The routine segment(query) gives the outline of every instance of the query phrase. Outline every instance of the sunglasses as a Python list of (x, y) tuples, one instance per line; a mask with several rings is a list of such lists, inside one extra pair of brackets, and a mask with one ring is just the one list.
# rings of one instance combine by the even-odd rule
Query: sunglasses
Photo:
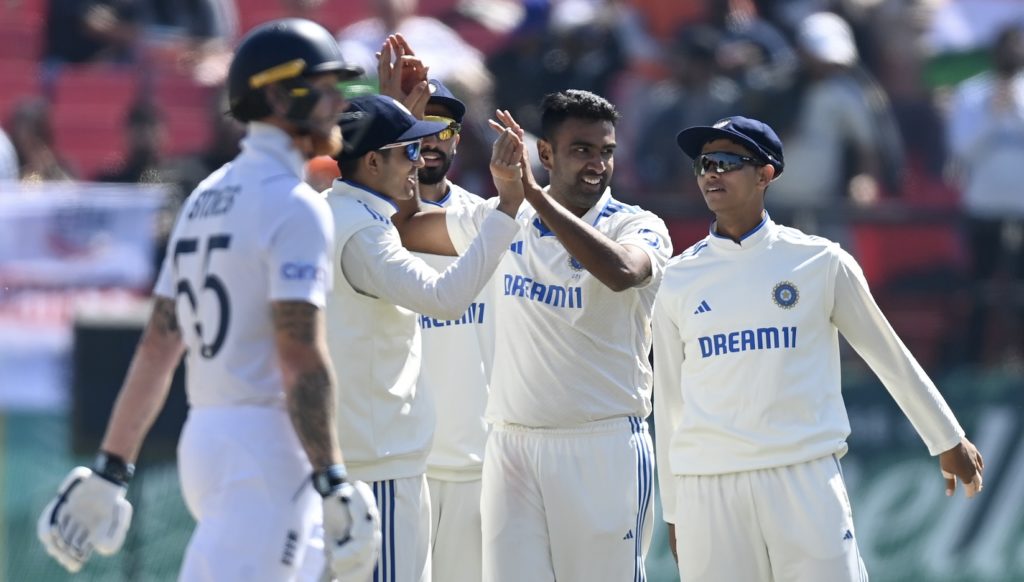
[(403, 148), (406, 158), (411, 162), (417, 162), (420, 158), (421, 143), (419, 139), (412, 142), (406, 142), (388, 145), (378, 149), (383, 150)]
[(461, 124), (453, 119), (447, 117), (427, 115), (422, 118), (426, 121), (448, 123), (448, 127), (442, 130), (436, 134), (438, 140), (442, 141), (446, 141), (450, 139), (461, 131)]
[(761, 161), (750, 157), (728, 152), (711, 152), (701, 155), (696, 158), (693, 163), (694, 172), (696, 176), (701, 176), (712, 170), (716, 173), (726, 173), (736, 171), (747, 165), (759, 166), (764, 165)]

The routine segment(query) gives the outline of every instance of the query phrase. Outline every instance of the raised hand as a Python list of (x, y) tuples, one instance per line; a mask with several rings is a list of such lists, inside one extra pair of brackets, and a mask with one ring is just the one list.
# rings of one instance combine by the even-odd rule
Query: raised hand
[[(539, 191), (541, 188), (532, 172), (532, 167), (529, 157), (528, 150), (525, 146), (525, 132), (508, 110), (496, 110), (496, 116), (501, 123), (513, 131), (524, 145), (522, 149), (522, 157), (521, 161), (523, 168), (522, 179), (524, 187), (527, 191), (534, 190)], [(492, 127), (500, 127), (502, 126), (492, 123)]]
[(955, 492), (957, 477), (964, 484), (966, 495), (969, 499), (982, 490), (983, 480), (984, 462), (982, 456), (975, 446), (965, 437), (955, 447), (940, 454), (939, 459), (941, 471), (946, 482), (946, 496), (952, 496)]
[(524, 193), (522, 182), (523, 170), (523, 142), (520, 136), (510, 127), (505, 127), (494, 120), (489, 120), (489, 125), (500, 133), (492, 146), (492, 154), (490, 164), (490, 170), (501, 201), (498, 208), (514, 217), (523, 201)]
[(403, 104), (418, 118), (422, 118), (430, 95), (427, 83), (427, 76), (429, 69), (414, 53), (407, 41), (399, 34), (387, 36), (378, 54), (378, 76), (381, 94), (390, 96)]

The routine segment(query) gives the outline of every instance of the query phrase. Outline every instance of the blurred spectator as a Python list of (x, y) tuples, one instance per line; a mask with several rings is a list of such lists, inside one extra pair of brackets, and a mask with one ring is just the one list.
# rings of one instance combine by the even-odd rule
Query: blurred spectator
[(563, 0), (552, 4), (547, 14), (536, 14), (515, 32), (507, 45), (488, 60), (488, 66), (494, 74), (496, 102), (503, 109), (508, 109), (522, 126), (535, 133), (540, 131), (539, 103), (544, 95), (568, 89), (580, 89), (603, 95), (609, 94), (610, 83), (627, 63), (615, 20), (618, 13), (609, 6), (585, 0)]
[(73, 174), (55, 152), (50, 105), (45, 98), (35, 97), (23, 101), (16, 105), (9, 125), (11, 142), (17, 155), (21, 180), (28, 182), (71, 180)]
[(141, 9), (140, 0), (50, 0), (46, 24), (46, 43), (43, 57), (47, 80), (52, 78), (62, 65), (102, 61), (125, 63), (131, 62), (135, 56), (134, 51), (139, 34), (139, 24)]
[(465, 40), (454, 30), (436, 18), (416, 15), (419, 0), (372, 0), (376, 16), (353, 23), (339, 32), (338, 37), (342, 52), (348, 62), (362, 67), (369, 75), (374, 76), (377, 69), (376, 55), (388, 34), (401, 33), (415, 50), (417, 56), (430, 67), (430, 76), (441, 79), (446, 85), (450, 82), (456, 82), (473, 93), (489, 93), (492, 83), (490, 74), (484, 64), (482, 54)]
[(162, 163), (162, 151), (166, 138), (164, 123), (154, 105), (146, 101), (138, 101), (130, 109), (125, 119), (128, 152), (120, 166), (98, 176), (96, 180), (100, 182), (131, 183), (160, 183), (167, 182), (169, 177)]
[[(971, 362), (980, 363), (983, 357), (992, 297), (992, 283), (1000, 272), (1007, 269), (1017, 287), (1024, 281), (1024, 254), (1021, 241), (1024, 228), (1024, 196), (1021, 189), (1021, 169), (1024, 154), (1024, 27), (1014, 25), (1004, 29), (997, 37), (992, 52), (992, 68), (965, 81), (957, 87), (950, 106), (948, 132), (949, 147), (961, 171), (967, 236), (977, 285), (967, 339), (967, 355)], [(1013, 289), (1009, 295), (1009, 309), (1017, 316), (1004, 319), (1011, 321), (1008, 353), (1021, 354), (1024, 308), (1020, 289)]]
[(879, 199), (882, 170), (880, 158), (884, 154), (887, 162), (901, 168), (902, 147), (884, 94), (859, 67), (858, 54), (850, 27), (843, 19), (833, 13), (817, 13), (806, 18), (799, 27), (797, 41), (804, 60), (806, 80), (801, 86), (796, 97), (797, 115), (793, 123), (783, 131), (788, 171), (773, 184), (769, 194), (776, 205), (803, 213), (793, 226), (821, 234), (816, 225), (806, 222), (813, 219), (813, 211), (828, 208), (849, 195), (856, 203), (869, 204)]
[(143, 5), (142, 21), (146, 28), (145, 40), (148, 48), (167, 53), (177, 65), (186, 70), (200, 83), (207, 86), (217, 85), (225, 79), (233, 43), (239, 32), (238, 15), (234, 0), (141, 0)]
[(906, 153), (906, 177), (902, 193), (907, 203), (938, 205), (955, 203), (951, 191), (942, 184), (947, 154), (943, 113), (939, 109), (934, 93), (925, 81), (924, 72), (927, 56), (926, 36), (934, 15), (934, 3), (917, 1), (913, 2), (892, 2), (881, 4), (873, 12), (864, 30), (868, 34), (865, 45), (871, 48), (871, 68), (877, 72), (879, 81), (889, 99)]
[(772, 125), (778, 125), (778, 112), (783, 104), (779, 99), (792, 85), (798, 62), (791, 45), (776, 27), (759, 16), (752, 0), (705, 0), (708, 22), (722, 33), (722, 37), (716, 52), (716, 58), (721, 71), (739, 83), (743, 91), (744, 102), (740, 113), (761, 119)]
[(0, 130), (0, 181), (11, 180), (19, 180), (19, 169), (18, 158), (14, 148), (6, 133), (1, 127)]
[(698, 192), (691, 168), (674, 155), (677, 132), (686, 127), (711, 124), (736, 112), (740, 92), (737, 84), (721, 74), (716, 65), (715, 55), (722, 35), (715, 29), (705, 24), (683, 28), (665, 57), (672, 75), (640, 98), (634, 109), (639, 130), (632, 138), (635, 144), (626, 152), (631, 158), (637, 186), (648, 191), (677, 195), (682, 190), (694, 195)]

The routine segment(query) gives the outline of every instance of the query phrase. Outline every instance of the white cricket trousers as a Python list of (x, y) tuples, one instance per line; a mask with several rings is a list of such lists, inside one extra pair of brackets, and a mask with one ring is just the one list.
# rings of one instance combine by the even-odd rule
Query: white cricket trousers
[(432, 521), (432, 564), (433, 580), (437, 582), (480, 582), (482, 578), (481, 510), (480, 506), (482, 481), (478, 479), (464, 482), (450, 481), (428, 478)]
[(184, 499), (197, 524), (187, 548), (179, 577), (182, 582), (264, 581), (269, 582), (317, 580), (325, 565), (322, 536), (322, 501), (310, 483), (311, 468), (285, 410), (267, 407), (238, 406), (190, 409), (178, 445), (178, 464)]
[(644, 561), (651, 533), (651, 501), (654, 459), (646, 421), (636, 417), (624, 417), (599, 421), (574, 429), (535, 429), (514, 425), (495, 425), (488, 438), (484, 460), (482, 497), (483, 561), (483, 582), (617, 582), (646, 580)]
[(374, 493), (381, 519), (382, 541), (378, 562), (372, 578), (372, 582), (431, 582), (430, 538), (431, 532), (430, 498), (425, 474), (414, 477), (368, 482)]
[(710, 476), (675, 476), (677, 552), (681, 582), (867, 582), (868, 576), (859, 553), (850, 504), (838, 460), (832, 455), (792, 466)]

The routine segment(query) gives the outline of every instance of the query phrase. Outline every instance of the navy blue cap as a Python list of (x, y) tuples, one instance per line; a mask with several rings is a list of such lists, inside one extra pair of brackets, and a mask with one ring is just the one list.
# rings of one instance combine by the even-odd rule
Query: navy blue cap
[(419, 120), (403, 105), (391, 97), (375, 94), (360, 96), (349, 101), (349, 107), (342, 116), (340, 123), (344, 135), (345, 147), (338, 159), (354, 159), (389, 145), (412, 141), (436, 134), (448, 126), (443, 122), (434, 122)]
[(699, 156), (704, 145), (711, 141), (724, 138), (742, 144), (763, 160), (774, 167), (778, 177), (783, 172), (784, 166), (783, 146), (781, 140), (771, 127), (760, 121), (740, 116), (734, 116), (719, 120), (711, 126), (697, 126), (686, 128), (677, 135), (677, 143), (684, 153), (694, 159)]
[(428, 103), (435, 103), (443, 106), (449, 109), (453, 115), (455, 121), (461, 123), (466, 111), (466, 105), (460, 100), (455, 97), (453, 93), (442, 84), (442, 82), (436, 79), (430, 79), (428, 82), (428, 88), (430, 92)]

